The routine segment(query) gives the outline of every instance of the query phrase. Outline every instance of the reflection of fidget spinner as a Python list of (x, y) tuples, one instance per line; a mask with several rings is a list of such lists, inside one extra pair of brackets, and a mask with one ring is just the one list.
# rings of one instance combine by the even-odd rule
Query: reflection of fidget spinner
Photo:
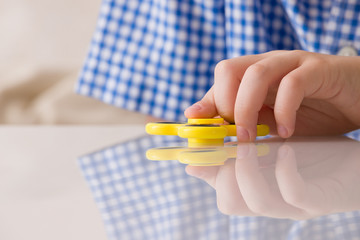
[[(188, 119), (188, 123), (170, 122), (147, 123), (146, 128), (146, 133), (154, 135), (177, 135), (183, 138), (188, 138), (189, 143), (196, 144), (222, 144), (225, 137), (230, 136), (236, 136), (236, 125), (232, 124), (224, 124), (224, 119), (220, 118), (211, 118), (207, 119)], [(267, 125), (259, 124), (257, 126), (257, 136), (266, 136), (269, 132), (269, 128)]]
[[(190, 148), (182, 147), (169, 147), (157, 148), (149, 149), (146, 153), (147, 159), (155, 161), (177, 160), (181, 163), (190, 165), (195, 166), (216, 166), (223, 165), (227, 160), (231, 159), (235, 159), (237, 155), (237, 144), (233, 145), (228, 145), (221, 147)], [(256, 144), (257, 152), (257, 156), (259, 157), (267, 155), (269, 152), (269, 146), (266, 144)]]

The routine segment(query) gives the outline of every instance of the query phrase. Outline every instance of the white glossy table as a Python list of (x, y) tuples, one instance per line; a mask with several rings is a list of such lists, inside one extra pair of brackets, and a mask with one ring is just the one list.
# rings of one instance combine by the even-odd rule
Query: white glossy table
[(80, 239), (95, 240), (106, 239), (106, 235), (100, 215), (89, 190), (76, 162), (77, 157), (88, 152), (113, 144), (127, 140), (144, 134), (143, 126), (126, 125), (128, 126), (94, 126), (78, 127), (73, 126), (57, 127), (47, 126), (43, 127), (35, 126), (0, 126), (0, 239), (8, 240), (19, 239), (35, 239), (39, 240), (52, 239)]
[[(146, 136), (143, 125), (128, 125), (124, 126), (10, 126), (0, 126), (0, 239), (90, 239), (165, 239), (241, 239), (248, 239), (250, 235), (254, 239), (279, 239), (296, 229), (299, 239), (308, 232), (314, 231), (310, 237), (320, 239), (360, 239), (360, 201), (360, 192), (358, 187), (360, 167), (360, 143), (343, 137), (335, 138), (295, 138), (287, 140), (272, 138), (258, 141), (256, 145), (236, 144), (226, 148), (187, 148), (186, 143), (177, 138), (158, 136)], [(217, 155), (210, 167), (189, 167), (193, 174), (200, 170), (208, 173), (206, 181), (216, 187), (217, 193), (202, 180), (187, 175), (184, 170), (184, 164), (177, 162), (195, 160), (196, 164)], [(224, 200), (225, 193), (227, 209), (233, 203), (231, 211), (240, 217), (230, 217), (219, 212), (215, 200)], [(149, 161), (144, 154), (152, 148), (152, 157), (171, 158), (179, 161)], [(285, 148), (289, 154), (279, 159), (280, 150)], [(304, 221), (289, 220), (298, 217), (308, 219)], [(227, 171), (220, 181), (218, 174)], [(175, 154), (165, 147), (174, 147)], [(227, 193), (222, 190), (232, 186)], [(201, 158), (198, 154), (209, 154)], [(260, 217), (245, 217), (255, 215)]]

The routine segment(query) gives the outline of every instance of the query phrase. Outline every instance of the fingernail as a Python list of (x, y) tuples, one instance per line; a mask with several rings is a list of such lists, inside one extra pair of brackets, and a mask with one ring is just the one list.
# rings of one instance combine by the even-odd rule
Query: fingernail
[(237, 126), (237, 135), (238, 141), (248, 141), (250, 140), (250, 136), (248, 131), (244, 128), (240, 126)]
[(277, 127), (278, 132), (279, 136), (284, 137), (282, 138), (287, 138), (288, 136), (288, 130), (283, 126), (281, 125)]

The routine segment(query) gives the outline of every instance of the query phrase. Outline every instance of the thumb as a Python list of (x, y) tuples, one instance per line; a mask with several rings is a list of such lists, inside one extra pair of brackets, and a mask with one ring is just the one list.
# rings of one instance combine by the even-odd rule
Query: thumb
[(189, 107), (185, 110), (184, 114), (186, 118), (210, 118), (214, 117), (218, 115), (214, 99), (213, 88), (213, 86), (205, 95), (201, 100), (195, 103)]

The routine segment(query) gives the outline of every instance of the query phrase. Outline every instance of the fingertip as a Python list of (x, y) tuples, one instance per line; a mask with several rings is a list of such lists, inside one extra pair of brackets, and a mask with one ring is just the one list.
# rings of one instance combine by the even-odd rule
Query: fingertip
[(277, 127), (278, 135), (283, 138), (287, 138), (288, 136), (288, 130), (286, 129), (287, 128), (281, 125), (278, 125)]
[(239, 142), (251, 142), (255, 141), (255, 140), (257, 136), (257, 131), (255, 126), (255, 128), (251, 127), (246, 127), (242, 125), (237, 125), (237, 138)]
[(241, 126), (237, 126), (236, 128), (237, 132), (237, 137), (238, 141), (242, 142), (246, 142), (250, 141), (250, 135), (249, 131), (245, 128)]
[(218, 115), (217, 112), (216, 108), (213, 103), (210, 103), (202, 101), (200, 102), (198, 102), (192, 105), (185, 110), (184, 114), (186, 118), (210, 118), (214, 117)]
[(200, 103), (196, 103), (192, 105), (187, 108), (184, 112), (185, 117), (188, 118), (193, 118), (197, 116), (199, 112), (202, 108)]
[(294, 131), (291, 128), (287, 127), (283, 126), (285, 125), (280, 125), (280, 123), (277, 127), (277, 131), (279, 136), (283, 138), (287, 138), (291, 137)]

